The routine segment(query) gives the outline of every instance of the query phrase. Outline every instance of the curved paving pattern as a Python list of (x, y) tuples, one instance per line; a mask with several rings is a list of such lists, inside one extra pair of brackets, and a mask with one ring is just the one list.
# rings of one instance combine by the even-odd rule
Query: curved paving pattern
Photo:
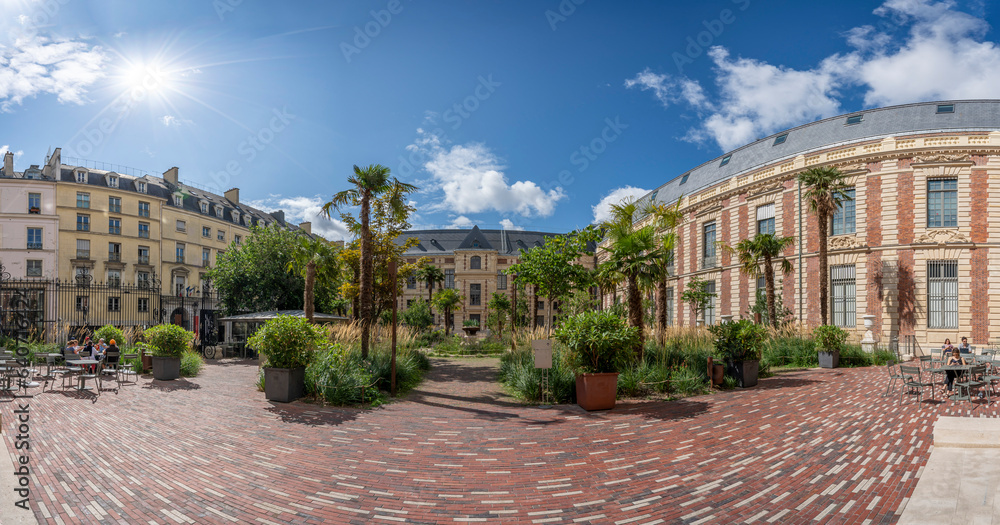
[[(544, 409), (519, 406), (498, 392), (486, 363), (437, 361), (429, 381), (405, 400), (377, 410), (363, 411), (297, 403), (282, 406), (269, 403), (253, 388), (256, 364), (233, 362), (208, 365), (201, 377), (162, 384), (147, 378), (118, 392), (104, 392), (97, 401), (63, 392), (46, 392), (31, 400), (32, 505), (37, 518), (44, 523), (523, 523), (804, 523), (816, 520), (856, 523), (894, 522), (914, 487), (929, 453), (931, 427), (939, 414), (967, 415), (968, 405), (923, 402), (898, 405), (895, 398), (880, 398), (884, 369), (808, 370), (761, 381), (758, 388), (668, 402), (621, 403), (613, 412), (587, 413), (573, 406)], [(12, 403), (2, 401), (3, 437), (9, 453), (13, 453)], [(973, 413), (996, 417), (997, 403)]]

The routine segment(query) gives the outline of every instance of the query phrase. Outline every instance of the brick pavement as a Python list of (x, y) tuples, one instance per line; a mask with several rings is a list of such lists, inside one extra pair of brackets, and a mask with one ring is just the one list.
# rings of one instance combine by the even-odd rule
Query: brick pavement
[[(277, 405), (266, 402), (253, 385), (257, 365), (239, 361), (208, 365), (201, 377), (162, 384), (146, 379), (96, 399), (57, 391), (36, 396), (31, 402), (32, 507), (41, 523), (618, 523), (803, 523), (810, 522), (893, 523), (926, 463), (933, 424), (939, 414), (966, 415), (969, 407), (948, 402), (897, 405), (896, 398), (880, 398), (885, 370), (872, 368), (803, 371), (763, 380), (758, 388), (666, 402), (627, 402), (610, 412), (587, 413), (573, 406), (544, 409), (525, 407), (505, 398), (492, 381), (491, 362), (437, 360), (429, 381), (405, 400), (371, 412), (298, 403)], [(0, 401), (4, 445), (13, 454), (12, 402)], [(997, 403), (973, 413), (996, 418)]]

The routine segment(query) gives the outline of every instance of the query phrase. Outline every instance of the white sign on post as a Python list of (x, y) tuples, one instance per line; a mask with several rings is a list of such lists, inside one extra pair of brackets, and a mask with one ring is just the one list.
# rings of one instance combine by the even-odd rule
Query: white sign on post
[(535, 368), (542, 369), (550, 369), (552, 366), (552, 341), (549, 339), (532, 340), (532, 347), (534, 351), (534, 356)]

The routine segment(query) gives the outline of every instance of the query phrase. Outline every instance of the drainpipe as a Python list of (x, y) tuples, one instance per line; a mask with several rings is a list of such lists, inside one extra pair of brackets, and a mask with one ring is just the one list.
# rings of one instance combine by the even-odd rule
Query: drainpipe
[(799, 180), (797, 185), (798, 197), (798, 281), (799, 301), (798, 310), (799, 316), (800, 336), (803, 320), (803, 299), (804, 295), (803, 282), (803, 266), (802, 268), (803, 256), (802, 229), (802, 184)]

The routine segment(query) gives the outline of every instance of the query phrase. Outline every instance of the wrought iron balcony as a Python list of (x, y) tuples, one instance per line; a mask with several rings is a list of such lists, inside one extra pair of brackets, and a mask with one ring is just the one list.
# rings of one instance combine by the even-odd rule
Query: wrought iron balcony
[(90, 251), (88, 250), (77, 250), (76, 255), (76, 259), (83, 260), (89, 260), (90, 258)]
[(110, 287), (116, 288), (120, 288), (121, 286), (121, 280), (122, 279), (113, 277), (108, 279), (107, 284)]
[(718, 267), (718, 260), (716, 256), (703, 256), (701, 259), (701, 266), (700, 264), (701, 269), (707, 269), (714, 268)]
[(138, 256), (138, 264), (144, 265), (148, 265), (149, 263), (149, 256), (147, 255), (142, 255)]
[(42, 243), (32, 242), (28, 242), (27, 245), (27, 249), (30, 250), (41, 250), (42, 248)]
[(185, 263), (184, 256), (182, 255), (177, 255), (176, 258), (176, 262), (179, 263), (183, 264)]
[(119, 252), (109, 252), (108, 257), (108, 261), (111, 262), (121, 262), (121, 253)]

